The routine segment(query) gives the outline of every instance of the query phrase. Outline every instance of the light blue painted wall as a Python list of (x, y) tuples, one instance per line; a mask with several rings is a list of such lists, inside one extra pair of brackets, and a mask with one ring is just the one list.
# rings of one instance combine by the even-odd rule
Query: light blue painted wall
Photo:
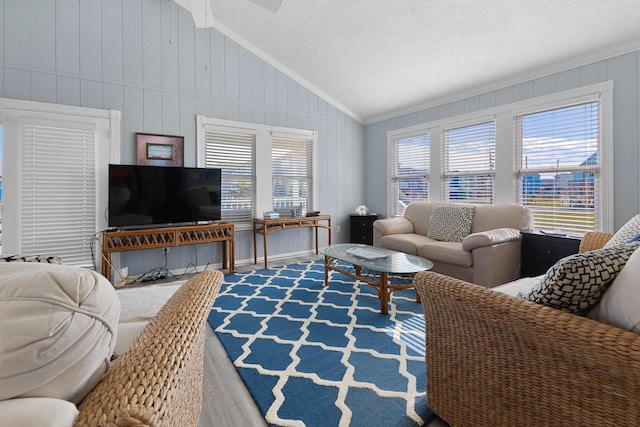
[(638, 168), (640, 161), (640, 51), (636, 51), (511, 86), (505, 87), (479, 95), (436, 106), (417, 112), (396, 117), (367, 125), (365, 132), (366, 146), (365, 155), (365, 186), (366, 202), (373, 210), (387, 214), (386, 200), (387, 136), (388, 131), (483, 110), (484, 109), (611, 80), (614, 82), (613, 103), (614, 187), (614, 228), (618, 228), (640, 211), (640, 173)]
[[(251, 53), (215, 29), (195, 29), (191, 15), (172, 1), (162, 0), (0, 0), (0, 97), (122, 111), (122, 163), (135, 163), (134, 133), (139, 132), (181, 135), (185, 137), (185, 166), (196, 166), (196, 115), (318, 131), (319, 204), (316, 208), (333, 217), (334, 241), (348, 241), (348, 215), (362, 200), (364, 189), (364, 126)], [(172, 269), (184, 268), (191, 263), (201, 265), (220, 262), (220, 247), (216, 244), (174, 248), (170, 251), (168, 267)], [(311, 229), (286, 231), (269, 236), (269, 256), (309, 251), (313, 245)], [(162, 264), (163, 256), (159, 250), (123, 253), (123, 265), (128, 265), (130, 274), (138, 274)], [(236, 259), (241, 262), (253, 258), (251, 232), (236, 232)], [(320, 232), (320, 244), (326, 244), (326, 232)], [(341, 225), (342, 233), (335, 234), (336, 225)]]

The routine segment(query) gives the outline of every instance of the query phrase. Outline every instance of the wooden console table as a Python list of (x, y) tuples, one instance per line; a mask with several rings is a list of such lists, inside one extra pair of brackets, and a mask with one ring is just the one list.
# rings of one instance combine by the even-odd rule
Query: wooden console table
[(230, 223), (219, 223), (215, 224), (207, 224), (130, 230), (112, 231), (106, 231), (102, 233), (102, 274), (111, 281), (111, 253), (147, 249), (199, 244), (203, 243), (222, 242), (222, 268), (229, 268), (229, 273), (235, 272), (234, 253), (234, 225)]
[(267, 236), (279, 231), (296, 228), (311, 227), (315, 228), (315, 246), (316, 254), (319, 254), (318, 247), (318, 229), (323, 228), (328, 230), (328, 244), (331, 245), (332, 232), (331, 231), (331, 215), (318, 215), (320, 216), (306, 217), (280, 218), (278, 219), (261, 219), (257, 218), (253, 219), (253, 238), (254, 264), (257, 264), (257, 243), (256, 234), (263, 234), (264, 256), (264, 266), (268, 269), (267, 248)]

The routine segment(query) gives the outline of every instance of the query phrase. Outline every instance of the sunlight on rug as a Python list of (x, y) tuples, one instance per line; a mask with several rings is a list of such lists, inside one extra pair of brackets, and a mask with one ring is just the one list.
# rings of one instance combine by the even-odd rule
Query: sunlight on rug
[(424, 318), (421, 305), (415, 301), (415, 290), (394, 292), (388, 315), (382, 315), (375, 289), (335, 272), (331, 273), (328, 287), (324, 286), (324, 268), (321, 260), (227, 276), (208, 319), (268, 423), (276, 426), (417, 426), (425, 424), (434, 416), (426, 405), (425, 389), (424, 334)]

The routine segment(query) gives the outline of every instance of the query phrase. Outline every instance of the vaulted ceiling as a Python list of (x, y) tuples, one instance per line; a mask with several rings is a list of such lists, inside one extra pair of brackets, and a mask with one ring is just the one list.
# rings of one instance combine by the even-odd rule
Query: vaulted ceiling
[(258, 0), (209, 0), (215, 27), (316, 93), (331, 101), (342, 110), (365, 124), (397, 114), (414, 111), (443, 102), (526, 80), (592, 62), (607, 57), (640, 49), (640, 0), (536, 0), (446, 0), (283, 0), (277, 12), (258, 5)]

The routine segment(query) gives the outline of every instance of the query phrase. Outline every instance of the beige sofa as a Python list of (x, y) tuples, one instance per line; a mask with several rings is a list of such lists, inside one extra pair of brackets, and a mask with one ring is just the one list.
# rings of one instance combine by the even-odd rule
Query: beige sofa
[(530, 229), (532, 217), (528, 209), (520, 205), (512, 204), (481, 205), (473, 206), (469, 227), (460, 237), (459, 241), (448, 241), (437, 239), (443, 233), (434, 233), (437, 226), (445, 235), (459, 224), (455, 221), (451, 224), (433, 219), (436, 213), (443, 214), (447, 218), (447, 209), (470, 206), (438, 202), (413, 202), (407, 206), (403, 217), (388, 218), (375, 221), (373, 245), (419, 256), (431, 260), (434, 264), (433, 271), (487, 287), (491, 287), (520, 278), (521, 230)]

